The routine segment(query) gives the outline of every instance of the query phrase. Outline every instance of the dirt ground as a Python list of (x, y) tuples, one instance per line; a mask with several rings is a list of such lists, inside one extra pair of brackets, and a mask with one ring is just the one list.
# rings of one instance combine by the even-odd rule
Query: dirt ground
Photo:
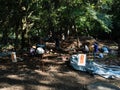
[[(88, 85), (97, 81), (110, 83), (118, 87), (120, 87), (120, 80), (112, 80), (106, 79), (96, 75), (97, 76), (90, 75), (89, 73), (77, 71), (73, 69), (72, 68), (69, 64), (69, 59), (63, 60), (62, 60), (61, 56), (57, 55), (54, 55), (50, 56), (50, 55), (46, 57), (41, 61), (35, 61), (39, 58), (26, 58), (26, 61), (20, 61), (16, 63), (14, 63), (10, 62), (9, 58), (6, 58), (4, 59), (8, 61), (1, 62), (0, 67), (0, 90), (88, 90), (86, 89), (87, 85)], [(69, 54), (63, 54), (66, 56)], [(27, 61), (28, 60), (30, 61)]]
[[(0, 58), (0, 90), (87, 90), (87, 85), (91, 84), (92, 83), (100, 81), (101, 82), (106, 82), (114, 85), (120, 88), (120, 80), (112, 80), (103, 78), (100, 76), (95, 75), (95, 76), (85, 72), (82, 72), (75, 70), (70, 66), (69, 61), (69, 60), (71, 53), (70, 54), (66, 53), (54, 53), (49, 54), (45, 54), (43, 59), (39, 61), (39, 58), (35, 57), (36, 58), (25, 56), (23, 61), (19, 61), (15, 63), (12, 63), (10, 57), (5, 57)], [(114, 62), (118, 65), (120, 65), (120, 59), (116, 58), (115, 58), (111, 60), (110, 58), (105, 58), (107, 59), (101, 60), (101, 62), (105, 62), (110, 64)], [(104, 61), (105, 60), (107, 61)]]

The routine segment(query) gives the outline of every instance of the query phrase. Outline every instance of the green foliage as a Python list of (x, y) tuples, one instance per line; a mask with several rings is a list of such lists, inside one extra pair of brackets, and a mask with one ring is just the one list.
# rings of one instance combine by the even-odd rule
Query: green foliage
[(99, 28), (98, 31), (101, 29), (102, 30), (104, 30), (104, 32), (110, 32), (112, 27), (112, 23), (111, 16), (110, 14), (107, 14), (107, 10), (105, 14), (105, 12), (102, 12), (102, 10), (97, 10), (95, 9), (99, 6), (98, 5), (87, 3), (81, 7), (83, 8), (81, 9), (75, 9), (77, 10), (73, 12), (77, 12), (73, 15), (79, 16), (75, 19), (77, 20), (75, 21), (77, 26), (81, 31), (81, 29), (83, 30), (87, 29), (89, 33), (90, 34), (91, 34), (93, 30)]
[(114, 0), (113, 3), (111, 12), (113, 13), (113, 18), (112, 16), (113, 20), (113, 26), (114, 28), (112, 30), (112, 35), (117, 42), (119, 42), (120, 38), (120, 29), (119, 31), (120, 27), (120, 1), (116, 0)]
[[(27, 36), (30, 37), (34, 34), (34, 35), (47, 36), (47, 35), (50, 31), (57, 32), (62, 32), (67, 33), (67, 30), (70, 30), (70, 33), (74, 33), (72, 32), (78, 33), (87, 34), (85, 33), (92, 35), (97, 33), (98, 35), (99, 33), (99, 31), (107, 32), (107, 33), (111, 31), (111, 28), (113, 31), (113, 24), (119, 28), (119, 25), (120, 19), (117, 18), (119, 18), (120, 8), (118, 7), (120, 2), (117, 0), (115, 0), (113, 3), (113, 0), (17, 0), (19, 1), (11, 0), (0, 0), (0, 20), (1, 30), (0, 32), (3, 33), (3, 31), (9, 35), (15, 35), (15, 36), (17, 39), (19, 35), (21, 37), (23, 32), (25, 35), (22, 36)], [(115, 9), (114, 11), (114, 15), (113, 15), (111, 7)], [(75, 31), (77, 28), (78, 32)], [(114, 23), (113, 21), (112, 17), (113, 19), (114, 17)], [(74, 28), (71, 27), (75, 26), (74, 27)], [(87, 33), (86, 31), (87, 29)]]
[(91, 15), (91, 18), (98, 22), (99, 24), (100, 22), (101, 28), (102, 28), (106, 31), (104, 32), (110, 32), (111, 31), (110, 28), (112, 28), (112, 22), (109, 15), (105, 15), (107, 14), (97, 12), (90, 8), (87, 8), (89, 15), (90, 17)]

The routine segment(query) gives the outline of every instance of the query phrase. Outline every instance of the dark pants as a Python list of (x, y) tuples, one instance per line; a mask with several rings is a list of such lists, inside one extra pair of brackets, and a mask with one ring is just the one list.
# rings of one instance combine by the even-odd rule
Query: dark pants
[(37, 56), (39, 59), (40, 61), (43, 57), (43, 54), (37, 54)]

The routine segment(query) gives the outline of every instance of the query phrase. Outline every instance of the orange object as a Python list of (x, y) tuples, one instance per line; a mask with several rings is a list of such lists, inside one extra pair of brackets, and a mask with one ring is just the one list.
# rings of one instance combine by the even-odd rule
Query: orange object
[(79, 54), (78, 57), (78, 65), (80, 65), (85, 66), (86, 64), (86, 54)]
[(80, 63), (84, 63), (84, 59), (85, 57), (86, 56), (82, 55), (78, 58), (80, 58)]

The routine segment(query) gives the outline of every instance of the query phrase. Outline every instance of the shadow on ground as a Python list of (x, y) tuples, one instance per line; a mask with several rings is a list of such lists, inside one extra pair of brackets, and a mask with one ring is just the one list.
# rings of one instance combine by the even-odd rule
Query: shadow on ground
[[(0, 89), (5, 90), (39, 90), (50, 90), (48, 89), (55, 90), (85, 90), (86, 86), (83, 84), (79, 83), (79, 80), (74, 76), (67, 74), (69, 72), (74, 70), (69, 66), (69, 62), (58, 63), (61, 62), (56, 60), (56, 56), (47, 57), (48, 62), (45, 62), (43, 67), (42, 65), (44, 64), (36, 58), (26, 57), (24, 61), (20, 61), (16, 63), (12, 63), (8, 56), (0, 59)], [(55, 68), (53, 69), (57, 70), (56, 72), (52, 71), (50, 71), (50, 67)], [(45, 57), (44, 59), (46, 59)]]

